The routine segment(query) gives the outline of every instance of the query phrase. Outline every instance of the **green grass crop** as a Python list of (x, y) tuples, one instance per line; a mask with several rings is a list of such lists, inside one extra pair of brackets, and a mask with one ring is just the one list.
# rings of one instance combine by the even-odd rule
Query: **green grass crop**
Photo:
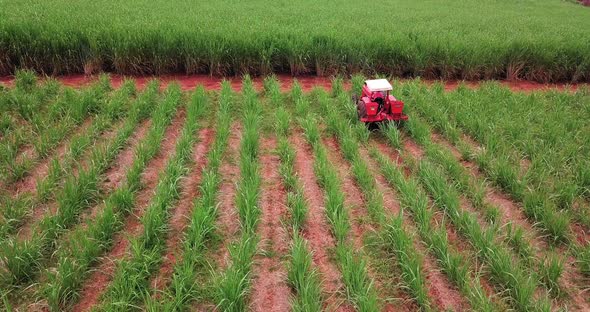
[[(542, 81), (575, 81), (588, 80), (590, 67), (588, 35), (585, 31), (590, 25), (589, 12), (579, 5), (564, 1), (546, 0), (533, 3), (508, 1), (483, 2), (474, 0), (448, 1), (435, 5), (428, 3), (405, 1), (379, 1), (371, 3), (369, 16), (364, 17), (367, 5), (350, 0), (325, 3), (318, 9), (313, 1), (281, 2), (277, 7), (264, 0), (241, 3), (226, 0), (215, 2), (200, 1), (187, 3), (180, 1), (160, 2), (155, 5), (145, 0), (134, 0), (113, 6), (109, 1), (83, 1), (73, 5), (68, 1), (22, 3), (4, 0), (0, 4), (0, 54), (5, 56), (0, 61), (0, 74), (8, 74), (18, 68), (30, 68), (51, 74), (89, 72), (97, 68), (130, 74), (175, 72), (223, 74), (268, 74), (272, 72), (287, 72), (293, 74), (315, 73), (321, 75), (359, 72), (392, 74), (398, 76), (423, 76), (431, 78), (462, 79), (523, 78)], [(157, 21), (168, 21), (165, 30)], [(73, 9), (77, 11), (76, 15), (67, 14)], [(483, 16), (480, 12), (495, 12)], [(131, 17), (126, 12), (137, 12)]]
[(232, 92), (229, 84), (226, 80), (222, 85), (219, 103), (219, 108), (217, 112), (216, 135), (213, 145), (208, 154), (208, 165), (203, 171), (199, 197), (194, 200), (192, 214), (188, 228), (184, 236), (182, 247), (182, 259), (175, 264), (170, 285), (163, 293), (163, 298), (155, 299), (153, 296), (145, 299), (145, 306), (149, 309), (171, 311), (181, 310), (193, 301), (202, 299), (207, 287), (198, 283), (198, 279), (207, 268), (206, 252), (216, 232), (217, 206), (217, 198), (221, 180), (219, 168), (227, 147), (232, 118), (231, 119)]
[(252, 276), (253, 257), (256, 252), (259, 238), (256, 232), (260, 214), (259, 202), (261, 180), (259, 158), (259, 142), (260, 116), (262, 108), (249, 76), (245, 76), (243, 80), (243, 86), (244, 104), (242, 108), (243, 122), (244, 127), (240, 149), (240, 171), (241, 177), (237, 187), (237, 193), (235, 202), (240, 220), (241, 233), (240, 238), (229, 246), (231, 265), (223, 272), (219, 278), (218, 288), (215, 294), (215, 302), (220, 310), (227, 311), (243, 311), (247, 306), (247, 296), (249, 292)]
[[(362, 131), (368, 135), (369, 131), (365, 125), (358, 122), (354, 114), (349, 114), (348, 120), (339, 117), (346, 111), (354, 111), (348, 96), (341, 88), (337, 88), (333, 93), (336, 103), (325, 101), (320, 101), (324, 114), (331, 120), (329, 130), (338, 138), (343, 155), (351, 165), (351, 170), (357, 184), (363, 193), (368, 210), (373, 220), (385, 228), (381, 234), (385, 241), (398, 257), (404, 280), (411, 293), (419, 305), (428, 308), (430, 304), (427, 291), (425, 287), (425, 279), (421, 271), (422, 267), (421, 260), (417, 253), (407, 254), (413, 245), (413, 238), (408, 234), (403, 226), (403, 213), (389, 221), (385, 215), (383, 205), (383, 195), (378, 192), (375, 184), (375, 180), (366, 162), (359, 153), (358, 130), (349, 124), (358, 124), (362, 126)], [(482, 311), (494, 311), (494, 306), (483, 290), (478, 280), (472, 278), (467, 266), (463, 265), (465, 261), (463, 256), (449, 247), (445, 226), (434, 227), (431, 221), (433, 212), (427, 206), (428, 200), (425, 194), (420, 191), (415, 181), (404, 178), (403, 174), (378, 154), (375, 149), (370, 152), (378, 158), (387, 179), (399, 192), (403, 206), (409, 208), (418, 227), (419, 233), (438, 259), (444, 271), (447, 275), (469, 299), (474, 309)], [(384, 130), (386, 137), (391, 138), (392, 142), (397, 148), (401, 148), (401, 135), (395, 126), (388, 125)]]
[[(553, 112), (556, 108), (551, 109), (552, 115), (551, 119), (558, 123), (561, 118), (572, 118), (561, 122), (562, 129), (567, 124), (580, 127), (571, 134), (545, 128), (542, 121), (546, 118), (538, 115), (554, 102), (549, 94), (516, 94), (492, 84), (474, 92), (461, 86), (457, 91), (445, 94), (438, 85), (431, 89), (421, 88), (414, 84), (404, 85), (405, 92), (413, 95), (407, 99), (410, 105), (463, 151), (466, 157), (473, 159), (484, 172), (493, 182), (517, 201), (522, 202), (526, 215), (534, 221), (556, 243), (567, 242), (570, 235), (568, 225), (572, 219), (585, 220), (586, 211), (567, 208), (569, 204), (560, 203), (560, 191), (555, 186), (568, 176), (571, 183), (576, 183), (577, 167), (585, 161), (578, 156), (578, 148), (585, 149), (588, 145), (583, 134), (589, 130), (582, 125), (585, 114), (577, 114), (565, 104), (556, 104), (563, 108), (563, 116)], [(552, 144), (544, 143), (535, 148), (538, 152), (525, 152), (530, 156), (524, 157), (514, 147), (536, 140), (555, 142)], [(578, 106), (588, 99), (583, 91), (570, 95), (563, 95), (571, 105)], [(483, 145), (484, 149), (477, 151), (460, 136), (463, 130)], [(557, 142), (548, 138), (557, 135), (563, 135), (564, 139)], [(444, 105), (432, 105), (433, 98), (443, 101)], [(495, 109), (502, 112), (502, 116), (512, 116), (508, 118), (497, 116)], [(539, 125), (532, 125), (529, 119), (538, 121)], [(582, 193), (583, 186), (579, 186), (578, 198)], [(517, 105), (520, 100), (531, 105)], [(528, 169), (523, 169), (529, 161)], [(523, 137), (515, 140), (514, 136)], [(531, 126), (525, 129), (522, 125)]]
[(507, 250), (495, 242), (495, 234), (493, 230), (480, 227), (474, 215), (460, 208), (459, 199), (459, 192), (449, 183), (440, 167), (435, 166), (425, 159), (419, 163), (418, 173), (424, 186), (432, 196), (436, 205), (446, 214), (460, 233), (467, 237), (475, 249), (481, 251), (479, 255), (488, 265), (492, 278), (506, 289), (510, 296), (512, 305), (516, 308), (523, 310), (538, 310), (549, 311), (550, 303), (546, 297), (538, 298), (533, 298), (538, 282), (535, 276), (531, 274), (517, 262), (513, 261)]
[(4, 204), (0, 205), (2, 216), (0, 223), (0, 238), (3, 239), (9, 234), (14, 233), (25, 221), (26, 216), (40, 205), (48, 202), (59, 189), (61, 180), (66, 172), (71, 171), (77, 160), (79, 160), (85, 150), (94, 143), (100, 134), (112, 126), (114, 122), (122, 118), (126, 115), (128, 108), (127, 102), (135, 90), (133, 82), (127, 81), (122, 88), (113, 95), (112, 98), (103, 105), (90, 126), (83, 132), (73, 137), (68, 148), (66, 150), (66, 154), (60, 159), (56, 157), (50, 161), (48, 172), (46, 176), (37, 180), (36, 187), (36, 194), (33, 196), (28, 192), (19, 193), (15, 198), (7, 200)]
[[(127, 183), (112, 193), (105, 199), (104, 208), (93, 220), (88, 220), (86, 228), (78, 228), (67, 236), (56, 252), (57, 266), (46, 271), (47, 278), (41, 288), (42, 295), (46, 298), (50, 308), (56, 311), (62, 309), (77, 298), (79, 289), (87, 276), (91, 267), (98, 259), (103, 252), (111, 246), (114, 233), (119, 230), (122, 224), (122, 218), (129, 213), (134, 206), (134, 197), (136, 191), (127, 178)], [(137, 124), (149, 116), (147, 112), (155, 106), (157, 94), (158, 82), (152, 82), (145, 91), (135, 101), (131, 106), (132, 113), (128, 116), (124, 128), (128, 132), (134, 130)], [(153, 118), (171, 119), (171, 113), (163, 105), (153, 111)], [(140, 144), (135, 153), (134, 164), (143, 160), (137, 155), (149, 153), (155, 155), (147, 149), (153, 149), (148, 145)], [(148, 138), (157, 131), (152, 128), (144, 140)], [(132, 169), (128, 169), (127, 176), (129, 176)], [(155, 144), (156, 152), (159, 146)], [(137, 168), (133, 164), (131, 168)]]
[[(200, 89), (197, 101), (190, 101), (187, 106), (186, 119), (180, 136), (176, 142), (175, 153), (168, 161), (163, 171), (160, 175), (154, 194), (141, 220), (143, 227), (139, 235), (130, 239), (131, 251), (131, 257), (121, 260), (118, 264), (114, 278), (103, 298), (102, 308), (106, 310), (127, 310), (136, 306), (136, 302), (149, 292), (149, 278), (161, 262), (162, 256), (165, 246), (168, 229), (167, 222), (170, 215), (169, 210), (180, 196), (180, 179), (188, 173), (187, 167), (193, 152), (193, 145), (196, 139), (196, 133), (200, 126), (199, 119), (203, 114), (206, 108), (206, 97), (203, 89)], [(178, 85), (171, 85), (168, 89), (165, 101), (162, 105), (173, 109), (181, 102), (182, 94)]]
[[(342, 190), (340, 178), (333, 164), (329, 161), (326, 149), (322, 144), (316, 121), (311, 114), (301, 121), (307, 140), (314, 152), (314, 169), (318, 183), (324, 191), (324, 199), (326, 216), (331, 226), (331, 231), (336, 240), (336, 260), (342, 274), (342, 279), (346, 287), (346, 293), (350, 301), (361, 311), (379, 311), (379, 304), (377, 294), (373, 286), (374, 282), (368, 275), (365, 261), (351, 244), (349, 238), (350, 226), (347, 207), (344, 202), (345, 196)], [(325, 93), (319, 93), (320, 103), (329, 101)], [(334, 124), (335, 120), (328, 119), (328, 124)], [(351, 144), (351, 148), (356, 147)]]
[[(62, 191), (56, 195), (57, 200), (57, 214), (47, 214), (35, 227), (36, 234), (28, 240), (18, 241), (13, 239), (1, 242), (5, 250), (10, 250), (10, 256), (5, 256), (1, 259), (7, 269), (3, 273), (3, 281), (10, 285), (16, 285), (31, 280), (36, 274), (39, 268), (36, 264), (46, 255), (50, 255), (55, 248), (55, 242), (70, 227), (75, 224), (81, 211), (93, 204), (99, 197), (99, 177), (106, 170), (133, 132), (138, 121), (131, 119), (132, 121), (118, 131), (116, 136), (106, 144), (93, 152), (90, 166), (86, 169), (80, 168), (78, 176), (70, 176), (64, 183)], [(131, 114), (143, 116), (147, 113), (145, 106), (132, 108)], [(31, 263), (23, 270), (20, 263), (25, 261)], [(31, 261), (24, 260), (33, 257), (37, 260)]]
[[(102, 108), (107, 105), (111, 88), (108, 78), (103, 75), (93, 86), (84, 90), (81, 95), (71, 89), (67, 89), (53, 101), (51, 94), (59, 92), (59, 84), (53, 88), (54, 82), (47, 82), (41, 87), (29, 87), (22, 91), (18, 88), (12, 89), (12, 105), (18, 107), (27, 106), (27, 113), (23, 116), (22, 108), (20, 113), (22, 117), (29, 120), (32, 129), (28, 132), (29, 138), (19, 138), (12, 142), (16, 145), (10, 146), (5, 145), (0, 148), (6, 149), (0, 152), (5, 168), (4, 173), (0, 172), (9, 183), (22, 179), (37, 162), (45, 158), (77, 127), (87, 118), (101, 112)], [(18, 140), (29, 141), (33, 148), (31, 153), (17, 158)], [(30, 99), (29, 105), (22, 104), (24, 98)], [(44, 106), (42, 104), (47, 101), (52, 102)], [(36, 110), (43, 110), (41, 114)]]
[[(304, 196), (302, 187), (295, 170), (295, 156), (296, 152), (289, 142), (288, 137), (291, 132), (291, 119), (283, 101), (280, 101), (280, 90), (278, 84), (275, 79), (269, 81), (265, 87), (270, 94), (274, 94), (275, 101), (270, 102), (275, 108), (275, 131), (279, 141), (277, 149), (280, 160), (280, 166), (279, 170), (287, 193), (287, 205), (291, 217), (286, 221), (292, 228), (292, 240), (287, 280), (295, 293), (291, 301), (291, 308), (295, 311), (322, 311), (321, 282), (317, 269), (313, 266), (312, 255), (302, 234), (307, 216), (308, 206)], [(303, 95), (299, 83), (294, 83), (290, 93), (292, 102), (303, 101)]]

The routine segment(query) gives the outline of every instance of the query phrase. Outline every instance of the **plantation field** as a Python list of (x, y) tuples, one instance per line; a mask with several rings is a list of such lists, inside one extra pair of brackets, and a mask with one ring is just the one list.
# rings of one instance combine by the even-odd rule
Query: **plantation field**
[(316, 1), (272, 1), (264, 0), (242, 1), (149, 1), (145, 0), (119, 1), (18, 1), (0, 0), (0, 75), (12, 74), (16, 69), (28, 68), (51, 74), (91, 73), (101, 70), (125, 74), (208, 73), (215, 75), (287, 73), (292, 74), (315, 74), (325, 76), (363, 72), (367, 74), (379, 73), (397, 76), (454, 79), (524, 79), (545, 82), (573, 82), (590, 81), (590, 9), (571, 1), (552, 0), (490, 1), (465, 0), (453, 1), (413, 1), (401, 0), (364, 2), (348, 0), (325, 1), (319, 7)]
[(19, 71), (11, 87), (0, 87), (0, 300), (1, 310), (34, 311), (123, 311), (138, 310), (161, 311), (208, 310), (231, 311), (367, 311), (553, 311), (557, 310), (584, 311), (590, 309), (590, 159), (590, 89), (582, 87), (575, 91), (513, 92), (498, 83), (483, 83), (478, 89), (461, 85), (450, 92), (441, 84), (426, 84), (418, 79), (394, 83), (394, 94), (405, 102), (409, 121), (401, 127), (385, 126), (373, 131), (359, 123), (350, 96), (360, 88), (365, 78), (355, 75), (349, 82), (335, 77), (329, 90), (317, 87), (307, 91), (297, 81), (286, 91), (273, 76), (264, 78), (260, 89), (245, 75), (238, 91), (226, 80), (216, 92), (200, 86), (185, 92), (174, 82), (164, 87), (155, 79), (139, 89), (131, 79), (114, 88), (106, 75), (82, 89), (69, 88), (52, 79), (38, 81), (34, 73)]

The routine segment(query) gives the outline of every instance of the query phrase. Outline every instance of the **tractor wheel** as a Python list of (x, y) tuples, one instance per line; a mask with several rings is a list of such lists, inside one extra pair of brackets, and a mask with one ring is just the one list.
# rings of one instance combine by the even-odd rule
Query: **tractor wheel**
[(357, 113), (359, 120), (364, 117), (366, 116), (366, 107), (364, 102), (360, 100), (358, 101), (357, 102)]

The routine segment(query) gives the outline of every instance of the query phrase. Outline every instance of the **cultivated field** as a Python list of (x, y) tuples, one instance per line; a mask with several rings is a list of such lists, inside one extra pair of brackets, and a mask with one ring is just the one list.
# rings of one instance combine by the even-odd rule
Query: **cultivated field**
[(406, 102), (405, 112), (411, 117), (403, 127), (386, 127), (373, 131), (358, 122), (348, 85), (357, 93), (364, 79), (355, 75), (350, 84), (335, 78), (330, 89), (305, 90), (297, 82), (285, 93), (276, 79), (268, 76), (259, 90), (246, 75), (238, 91), (225, 81), (218, 92), (199, 87), (185, 93), (175, 83), (163, 88), (156, 79), (140, 89), (131, 80), (114, 89), (105, 75), (86, 88), (72, 89), (50, 79), (40, 82), (32, 72), (18, 72), (13, 87), (0, 87), (0, 281), (1, 310), (102, 311), (177, 311), (181, 310), (272, 311), (431, 311), (517, 311), (590, 310), (590, 257), (590, 90), (583, 87), (575, 91), (515, 93), (497, 83), (485, 83), (475, 90), (462, 85), (450, 92), (441, 84), (428, 85), (418, 80), (394, 83), (394, 93)]
[(274, 73), (333, 75), (362, 72), (394, 75), (400, 77), (421, 77), (451, 79), (522, 79), (550, 82), (560, 81), (567, 82), (590, 81), (590, 9), (570, 0), (497, 0), (491, 1), (469, 0), (435, 1), (382, 0), (364, 1), (342, 0), (323, 1), (321, 5), (311, 0), (252, 0), (246, 1), (224, 0), (213, 1), (149, 0), (110, 1), (31, 0), (27, 1), (0, 0), (0, 75), (12, 74), (15, 69), (29, 68), (49, 74), (88, 73), (100, 70), (125, 74), (202, 73), (217, 75), (267, 74)]

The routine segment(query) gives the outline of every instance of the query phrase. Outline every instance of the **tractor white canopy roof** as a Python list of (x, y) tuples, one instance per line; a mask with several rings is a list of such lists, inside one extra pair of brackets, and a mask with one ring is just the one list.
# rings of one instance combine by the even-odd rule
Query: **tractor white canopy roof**
[(392, 90), (392, 88), (391, 84), (386, 80), (388, 79), (378, 79), (374, 80), (366, 80), (365, 82), (368, 88), (371, 92), (382, 91), (388, 91)]

